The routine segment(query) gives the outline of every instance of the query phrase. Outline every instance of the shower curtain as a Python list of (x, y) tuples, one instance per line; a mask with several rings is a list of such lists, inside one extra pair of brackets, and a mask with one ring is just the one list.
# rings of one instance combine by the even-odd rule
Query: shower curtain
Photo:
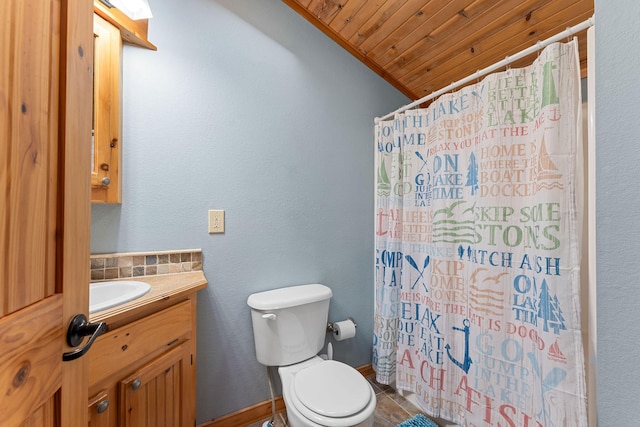
[(532, 66), (495, 73), (458, 91), (441, 96), (427, 108), (408, 111), (376, 124), (375, 289), (375, 315), (373, 365), (379, 382), (413, 392), (425, 413), (466, 426), (587, 426), (583, 347), (580, 328), (579, 284), (580, 238), (577, 151), (580, 140), (580, 83), (577, 41), (566, 43), (554, 43), (539, 53)]

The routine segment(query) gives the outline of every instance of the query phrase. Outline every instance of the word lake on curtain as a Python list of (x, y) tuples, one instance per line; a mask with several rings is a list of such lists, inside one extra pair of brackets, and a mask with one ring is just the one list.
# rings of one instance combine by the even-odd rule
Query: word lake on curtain
[(424, 412), (467, 426), (586, 426), (586, 397), (579, 300), (580, 234), (576, 168), (580, 129), (580, 83), (577, 42), (552, 44), (541, 51), (531, 66), (491, 74), (475, 84), (440, 97), (427, 108), (408, 111), (376, 125), (376, 290), (373, 364), (379, 381), (415, 393)]

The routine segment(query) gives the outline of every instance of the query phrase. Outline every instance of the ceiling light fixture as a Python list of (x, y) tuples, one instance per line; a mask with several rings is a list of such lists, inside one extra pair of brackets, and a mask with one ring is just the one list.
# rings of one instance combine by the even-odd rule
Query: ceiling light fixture
[(108, 7), (115, 7), (117, 8), (126, 15), (133, 20), (146, 19), (152, 18), (152, 13), (149, 5), (148, 0), (99, 0)]

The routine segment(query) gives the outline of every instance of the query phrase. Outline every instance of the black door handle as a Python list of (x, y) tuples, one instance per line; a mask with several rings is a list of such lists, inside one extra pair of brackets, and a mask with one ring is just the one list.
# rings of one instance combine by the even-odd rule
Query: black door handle
[(63, 361), (69, 361), (74, 360), (84, 355), (89, 349), (97, 337), (101, 335), (108, 330), (108, 325), (104, 322), (89, 323), (84, 314), (78, 314), (72, 318), (67, 331), (67, 344), (70, 346), (75, 347), (81, 344), (85, 336), (91, 336), (84, 347), (69, 352), (63, 353), (62, 358)]

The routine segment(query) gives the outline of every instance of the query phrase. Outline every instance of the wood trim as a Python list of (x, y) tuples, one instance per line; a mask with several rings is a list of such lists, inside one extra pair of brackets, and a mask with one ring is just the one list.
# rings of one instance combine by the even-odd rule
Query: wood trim
[[(198, 427), (232, 427), (245, 426), (269, 418), (272, 414), (272, 409), (271, 401), (268, 400), (254, 405), (236, 412), (232, 413), (206, 423), (198, 425)], [(279, 413), (285, 410), (284, 402), (282, 397), (279, 396), (275, 398), (276, 404), (276, 412)]]
[[(272, 408), (271, 401), (268, 400), (240, 410), (211, 421), (198, 425), (198, 427), (233, 427), (244, 426), (264, 420), (268, 418), (272, 415)], [(371, 376), (374, 372), (371, 363), (356, 369), (365, 377)], [(285, 411), (285, 405), (282, 397), (278, 396), (275, 400), (276, 406), (276, 413), (280, 413)]]
[(410, 91), (397, 80), (387, 73), (383, 68), (363, 54), (350, 43), (339, 35), (329, 26), (315, 17), (295, 0), (281, 0), (297, 13), (303, 17), (359, 60), (406, 96), (412, 100), (418, 99), (420, 97)]
[[(72, 317), (79, 313), (86, 313), (89, 301), (89, 289), (87, 284), (90, 279), (88, 266), (90, 258), (90, 218), (91, 214), (89, 165), (90, 157), (91, 117), (93, 62), (92, 4), (90, 0), (68, 0), (62, 2), (61, 46), (60, 61), (61, 70), (59, 134), (59, 158), (58, 209), (57, 251), (56, 268), (57, 272), (56, 291), (63, 291), (63, 328), (64, 332)], [(76, 360), (62, 363), (61, 412), (61, 425), (87, 425), (88, 379), (88, 357), (81, 357)], [(73, 350), (65, 342), (62, 351)]]

